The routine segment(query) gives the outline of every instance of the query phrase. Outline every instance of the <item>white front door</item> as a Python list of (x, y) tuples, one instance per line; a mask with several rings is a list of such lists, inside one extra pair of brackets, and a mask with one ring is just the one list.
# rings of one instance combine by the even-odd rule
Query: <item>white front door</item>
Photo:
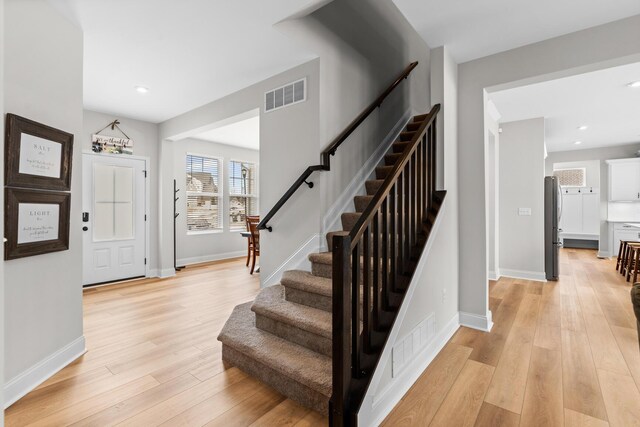
[(109, 155), (83, 154), (83, 284), (87, 285), (138, 277), (146, 275), (146, 228), (145, 224), (146, 196), (146, 160), (128, 158), (123, 155)]

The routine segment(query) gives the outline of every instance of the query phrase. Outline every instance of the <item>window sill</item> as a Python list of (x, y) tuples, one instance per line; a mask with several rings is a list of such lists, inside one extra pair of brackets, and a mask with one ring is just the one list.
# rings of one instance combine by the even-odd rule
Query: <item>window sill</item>
[(219, 234), (224, 232), (224, 230), (220, 229), (215, 229), (217, 230), (213, 230), (193, 231), (187, 231), (186, 235), (198, 235), (215, 234)]

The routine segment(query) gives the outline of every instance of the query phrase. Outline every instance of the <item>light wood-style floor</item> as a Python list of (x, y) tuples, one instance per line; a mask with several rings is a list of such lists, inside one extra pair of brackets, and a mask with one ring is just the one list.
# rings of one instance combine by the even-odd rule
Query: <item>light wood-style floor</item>
[(460, 329), (385, 421), (384, 426), (564, 426), (568, 427), (597, 426), (625, 427), (640, 426), (640, 354), (634, 316), (629, 295), (630, 286), (615, 270), (615, 261), (597, 259), (593, 250), (561, 250), (560, 281), (544, 283), (503, 278), (490, 284), (490, 304), (495, 325), (489, 334), (465, 328)]
[[(625, 426), (640, 425), (640, 356), (629, 294), (629, 285), (616, 273), (612, 261), (597, 260), (593, 251), (563, 250), (560, 281), (544, 283), (506, 279), (491, 284), (490, 300), (495, 325), (490, 334), (461, 328), (385, 421), (385, 426), (513, 426)], [(226, 369), (222, 364), (217, 333), (235, 305), (253, 299), (258, 290), (258, 277), (249, 275), (242, 259), (188, 268), (173, 279), (140, 281), (85, 291), (85, 333), (89, 352), (8, 409), (5, 422), (9, 426), (43, 425), (52, 426), (78, 425), (91, 426), (124, 425), (133, 426), (249, 426), (327, 426), (327, 419), (294, 403), (235, 368)]]

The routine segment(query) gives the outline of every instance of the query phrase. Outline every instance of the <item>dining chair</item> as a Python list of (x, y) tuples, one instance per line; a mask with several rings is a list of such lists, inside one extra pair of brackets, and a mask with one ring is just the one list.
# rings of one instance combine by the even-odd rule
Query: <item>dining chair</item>
[[(255, 222), (259, 222), (259, 216), (254, 216), (246, 215), (245, 217), (246, 231), (250, 233), (250, 222), (255, 221)], [(252, 240), (250, 235), (247, 239), (247, 245), (248, 243), (247, 252), (246, 266), (250, 265), (249, 264), (252, 252)]]
[(251, 265), (250, 274), (253, 274), (255, 267), (256, 261), (256, 257), (260, 256), (260, 238), (259, 231), (257, 227), (259, 222), (259, 217), (251, 217), (253, 218), (248, 220), (249, 230), (251, 234), (249, 238), (251, 241), (252, 262)]

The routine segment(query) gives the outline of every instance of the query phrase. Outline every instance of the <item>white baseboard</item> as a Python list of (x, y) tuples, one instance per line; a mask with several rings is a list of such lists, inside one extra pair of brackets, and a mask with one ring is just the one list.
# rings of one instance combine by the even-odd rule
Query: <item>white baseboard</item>
[(362, 410), (359, 416), (359, 424), (366, 426), (378, 426), (393, 409), (430, 364), (437, 355), (444, 347), (460, 326), (458, 313), (453, 318), (449, 320), (436, 337), (423, 351), (414, 358), (410, 365), (406, 366), (400, 375), (392, 379), (388, 386), (383, 389), (380, 393), (373, 397), (373, 410), (363, 418)]
[[(402, 116), (357, 173), (323, 217), (322, 224), (322, 233), (323, 235), (330, 231), (342, 229), (340, 222), (342, 213), (351, 210), (353, 205), (353, 198), (358, 195), (365, 195), (365, 182), (375, 171), (375, 169), (383, 159), (388, 150), (412, 117), (411, 109), (408, 109)], [(322, 249), (326, 250), (325, 243), (322, 243)]]
[(500, 279), (501, 275), (500, 271), (489, 271), (488, 274), (488, 279), (496, 281)]
[(85, 340), (84, 336), (81, 336), (63, 348), (57, 351), (35, 365), (8, 381), (3, 387), (5, 402), (4, 400), (5, 409), (17, 401), (31, 391), (86, 352)]
[(546, 272), (541, 272), (521, 270), (503, 269), (501, 267), (500, 272), (501, 276), (520, 279), (546, 282)]
[(483, 331), (488, 332), (492, 329), (493, 324), (492, 319), (492, 312), (488, 310), (486, 315), (484, 316), (473, 313), (463, 312), (459, 312), (460, 325), (463, 326)]
[(179, 259), (177, 261), (177, 266), (183, 266), (202, 263), (222, 260), (241, 257), (247, 254), (246, 250), (241, 251), (237, 251), (224, 253), (212, 254), (194, 257)]
[(295, 269), (310, 271), (311, 267), (308, 257), (309, 254), (315, 252), (319, 252), (321, 248), (320, 241), (320, 234), (314, 234), (307, 239), (298, 249), (261, 283), (262, 287), (272, 286), (280, 282), (282, 276), (285, 271)]
[(613, 255), (608, 251), (598, 251), (597, 256), (599, 258), (608, 259), (612, 257)]
[(174, 268), (169, 268), (165, 269), (162, 269), (158, 270), (158, 276), (156, 277), (165, 278), (171, 277), (175, 276), (176, 272)]

